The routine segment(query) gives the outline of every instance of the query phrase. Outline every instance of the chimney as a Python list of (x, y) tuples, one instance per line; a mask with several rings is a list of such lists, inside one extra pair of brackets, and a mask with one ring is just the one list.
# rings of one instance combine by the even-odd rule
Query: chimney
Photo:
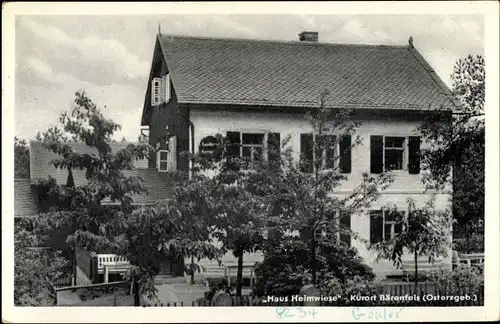
[(299, 40), (305, 42), (318, 42), (318, 32), (303, 31), (303, 32), (299, 34)]

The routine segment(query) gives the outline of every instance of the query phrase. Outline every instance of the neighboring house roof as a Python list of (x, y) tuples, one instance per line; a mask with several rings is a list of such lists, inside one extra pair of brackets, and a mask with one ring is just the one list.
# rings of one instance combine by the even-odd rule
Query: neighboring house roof
[(14, 180), (14, 217), (28, 217), (36, 215), (38, 211), (37, 198), (36, 194), (33, 188), (31, 188), (31, 182), (29, 178), (18, 178)]
[[(422, 109), (443, 107), (453, 108), (450, 91), (416, 49), (410, 46), (360, 45), (305, 42), (286, 42), (240, 39), (228, 39), (159, 35), (157, 40), (164, 56), (179, 103), (228, 104), (259, 105), (289, 107), (315, 107), (319, 105), (321, 93), (326, 90), (330, 93), (324, 105), (334, 108)], [(146, 94), (145, 111), (149, 108), (149, 90)]]
[[(165, 174), (159, 172), (155, 169), (148, 169), (148, 159), (136, 161), (134, 170), (124, 170), (125, 176), (138, 175), (142, 177), (144, 186), (148, 191), (149, 194), (133, 195), (134, 203), (139, 204), (153, 203), (156, 201), (169, 198), (172, 191), (172, 184)], [(33, 183), (38, 179), (46, 179), (50, 176), (57, 180), (57, 184), (67, 184), (68, 171), (54, 168), (51, 162), (60, 156), (44, 148), (41, 142), (37, 141), (30, 141), (30, 166), (31, 182)], [(80, 186), (86, 184), (85, 170), (74, 169), (72, 172), (75, 185)], [(97, 150), (82, 143), (71, 143), (71, 146), (74, 151), (80, 153), (96, 153)], [(113, 151), (126, 147), (129, 143), (111, 143), (110, 145)], [(109, 203), (109, 201), (104, 201), (104, 203)]]

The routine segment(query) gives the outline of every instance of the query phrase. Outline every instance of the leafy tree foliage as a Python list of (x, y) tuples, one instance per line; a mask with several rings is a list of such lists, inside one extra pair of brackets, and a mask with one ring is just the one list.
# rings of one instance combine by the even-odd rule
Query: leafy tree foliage
[[(328, 167), (322, 152), (333, 151), (344, 137), (354, 135), (359, 123), (351, 120), (351, 111), (347, 110), (333, 111), (324, 107), (325, 93), (320, 108), (310, 110), (307, 116), (314, 134), (313, 149), (314, 154), (312, 159), (306, 159), (303, 154), (298, 161), (289, 144), (289, 138), (284, 140), (275, 160), (270, 163), (262, 163), (253, 177), (254, 189), (264, 197), (268, 212), (266, 228), (279, 237), (287, 237), (299, 233), (302, 241), (307, 244), (309, 262), (303, 265), (310, 271), (312, 284), (317, 284), (320, 265), (325, 260), (319, 260), (317, 253), (326, 246), (327, 242), (338, 242), (339, 234), (346, 234), (359, 239), (358, 234), (341, 225), (339, 219), (344, 215), (352, 215), (367, 207), (380, 196), (381, 192), (389, 186), (393, 178), (389, 172), (374, 176), (364, 173), (362, 182), (347, 196), (332, 195), (347, 180), (347, 176), (341, 172), (340, 154), (330, 157), (333, 163)], [(357, 136), (345, 150), (350, 150), (361, 142)], [(322, 258), (333, 256), (329, 254), (322, 254)], [(340, 251), (329, 250), (329, 253), (340, 253)]]
[(406, 252), (413, 254), (415, 263), (414, 268), (414, 274), (415, 286), (418, 282), (418, 258), (423, 256), (427, 257), (430, 263), (434, 263), (439, 256), (447, 256), (451, 243), (452, 218), (449, 210), (438, 211), (435, 208), (433, 199), (429, 200), (423, 208), (417, 208), (414, 201), (408, 197), (408, 214), (406, 217), (396, 206), (392, 208), (387, 208), (386, 214), (392, 215), (401, 231), (392, 238), (376, 244), (372, 247), (378, 251), (378, 258), (382, 258), (392, 260), (397, 269), (403, 265), (402, 260), (403, 254)]
[[(446, 184), (453, 183), (453, 215), (456, 220), (455, 233), (464, 238), (466, 242), (477, 235), (481, 235), (483, 230), (484, 214), (484, 195), (485, 123), (484, 116), (485, 80), (485, 62), (482, 56), (478, 55), (474, 56), (470, 55), (457, 61), (452, 75), (453, 83), (453, 93), (460, 105), (455, 111), (441, 110), (429, 114), (422, 124), (419, 129), (425, 139), (430, 145), (422, 150), (422, 158), (423, 168), (428, 171), (425, 181), (428, 188), (441, 188)], [(470, 248), (463, 246), (466, 250)]]
[(54, 252), (43, 248), (43, 237), (37, 235), (29, 228), (31, 225), (29, 221), (21, 220), (15, 222), (14, 229), (14, 302), (16, 306), (50, 306), (54, 305), (55, 299), (50, 285), (56, 279), (66, 273), (66, 269), (69, 265), (66, 259), (61, 256), (59, 252)]
[(15, 157), (14, 166), (14, 178), (30, 178), (30, 167), (29, 152), (29, 148), (26, 140), (15, 137), (14, 140), (14, 159)]
[[(51, 163), (58, 169), (68, 170), (68, 183), (59, 185), (52, 179), (42, 181), (38, 187), (40, 193), (46, 195), (47, 213), (41, 215), (38, 223), (48, 224), (45, 229), (55, 231), (70, 227), (70, 235), (66, 238), (70, 247), (79, 246), (98, 253), (114, 253), (127, 256), (137, 265), (131, 277), (138, 283), (144, 277), (143, 286), (136, 285), (138, 295), (152, 285), (151, 277), (158, 272), (157, 263), (165, 254), (158, 255), (159, 247), (165, 240), (158, 240), (158, 236), (171, 234), (177, 224), (159, 222), (160, 214), (155, 213), (154, 223), (140, 218), (144, 209), (134, 210), (133, 195), (145, 192), (141, 177), (130, 173), (135, 160), (147, 158), (151, 148), (145, 144), (130, 144), (125, 148), (113, 152), (110, 145), (114, 132), (120, 129), (120, 125), (105, 117), (96, 105), (83, 93), (76, 93), (75, 105), (70, 113), (62, 113), (60, 119), (62, 127), (52, 127), (46, 132), (37, 136), (44, 147), (60, 156)], [(95, 153), (77, 153), (71, 147), (72, 142), (82, 142), (95, 149)], [(77, 169), (84, 170), (87, 183), (75, 186), (72, 177), (72, 171)]]
[[(266, 245), (263, 262), (258, 264), (255, 270), (257, 278), (255, 294), (259, 296), (271, 295), (280, 296), (290, 296), (298, 294), (303, 285), (312, 283), (311, 266), (312, 258), (308, 244), (297, 237), (289, 237), (277, 241), (273, 244)], [(325, 236), (318, 240), (317, 262), (318, 282), (321, 287), (325, 286), (332, 280), (337, 280), (340, 285), (344, 285), (355, 278), (363, 278), (370, 281), (375, 277), (372, 269), (363, 263), (362, 259), (357, 254), (356, 249), (346, 246), (335, 238)]]
[[(193, 233), (200, 233), (202, 227), (208, 229), (203, 236), (197, 235), (198, 245), (202, 242), (214, 243), (218, 247), (217, 254), (209, 252), (209, 255), (217, 258), (231, 251), (238, 261), (236, 284), (236, 294), (241, 297), (243, 277), (243, 262), (244, 254), (260, 250), (263, 239), (262, 230), (263, 226), (264, 206), (259, 196), (253, 195), (249, 175), (247, 171), (250, 160), (234, 157), (228, 155), (228, 148), (231, 144), (227, 139), (216, 133), (216, 142), (213, 151), (209, 153), (201, 151), (197, 154), (191, 155), (192, 166), (189, 173), (189, 177), (178, 177), (178, 179), (188, 179), (183, 181), (177, 181), (174, 199), (183, 213), (196, 220), (194, 223), (201, 227)], [(195, 253), (198, 258), (205, 253)], [(187, 255), (193, 256), (192, 252), (187, 251)], [(190, 269), (192, 274), (194, 269)]]
[[(94, 103), (83, 93), (76, 93), (75, 105), (70, 114), (63, 112), (59, 118), (63, 128), (53, 127), (46, 132), (37, 136), (45, 148), (59, 155), (52, 163), (54, 167), (71, 172), (76, 169), (84, 170), (87, 183), (77, 186), (72, 186), (56, 184), (53, 190), (57, 199), (66, 199), (64, 210), (56, 210), (50, 213), (49, 217), (62, 223), (71, 223), (75, 229), (74, 233), (68, 237), (68, 242), (72, 245), (78, 245), (97, 252), (119, 252), (126, 239), (123, 234), (127, 226), (127, 216), (132, 210), (132, 195), (140, 193), (145, 191), (140, 177), (124, 172), (132, 169), (134, 160), (146, 157), (148, 153), (148, 147), (130, 144), (125, 148), (113, 153), (110, 145), (112, 134), (121, 127), (111, 120), (106, 118)], [(96, 153), (77, 153), (71, 147), (71, 142), (82, 142), (91, 147), (95, 148)], [(118, 206), (102, 204), (106, 199)], [(57, 204), (55, 209), (61, 209), (61, 205)]]

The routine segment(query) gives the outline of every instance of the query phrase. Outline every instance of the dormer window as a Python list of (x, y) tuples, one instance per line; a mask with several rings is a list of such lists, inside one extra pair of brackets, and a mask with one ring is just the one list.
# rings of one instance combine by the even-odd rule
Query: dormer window
[(160, 78), (153, 78), (151, 88), (151, 102), (153, 106), (157, 106), (164, 103), (169, 103), (171, 95), (169, 74), (165, 74)]

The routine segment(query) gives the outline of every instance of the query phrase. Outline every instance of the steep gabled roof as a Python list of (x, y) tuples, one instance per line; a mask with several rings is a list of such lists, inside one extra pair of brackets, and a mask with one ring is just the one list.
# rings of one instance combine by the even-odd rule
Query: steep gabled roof
[[(166, 199), (170, 197), (172, 190), (172, 183), (165, 174), (159, 172), (155, 169), (148, 169), (148, 159), (136, 161), (135, 168), (129, 171), (125, 169), (124, 173), (126, 176), (137, 175), (143, 178), (143, 183), (148, 193), (139, 195), (133, 195), (134, 204), (147, 204)], [(58, 155), (44, 148), (40, 141), (30, 141), (30, 174), (32, 183), (39, 179), (45, 179), (49, 176), (55, 178), (58, 184), (66, 184), (68, 176), (68, 171), (54, 168), (51, 161), (59, 157)], [(72, 170), (74, 182), (77, 187), (86, 184), (85, 170), (78, 170)], [(97, 150), (82, 143), (72, 143), (71, 146), (74, 151), (80, 153), (97, 153)], [(130, 143), (110, 143), (113, 152), (123, 148)], [(103, 203), (110, 203), (110, 201), (103, 201)]]
[(34, 216), (38, 213), (37, 197), (35, 191), (31, 187), (31, 183), (29, 178), (18, 178), (14, 180), (14, 217), (29, 217)]
[(158, 35), (156, 50), (159, 44), (168, 68), (179, 103), (188, 103), (279, 106), (286, 107), (317, 107), (321, 93), (326, 89), (330, 94), (325, 104), (331, 107), (397, 109), (409, 109), (426, 110), (443, 106), (449, 108), (453, 105), (450, 91), (416, 49), (411, 46), (360, 45), (301, 42), (284, 42), (242, 39), (229, 39)]

